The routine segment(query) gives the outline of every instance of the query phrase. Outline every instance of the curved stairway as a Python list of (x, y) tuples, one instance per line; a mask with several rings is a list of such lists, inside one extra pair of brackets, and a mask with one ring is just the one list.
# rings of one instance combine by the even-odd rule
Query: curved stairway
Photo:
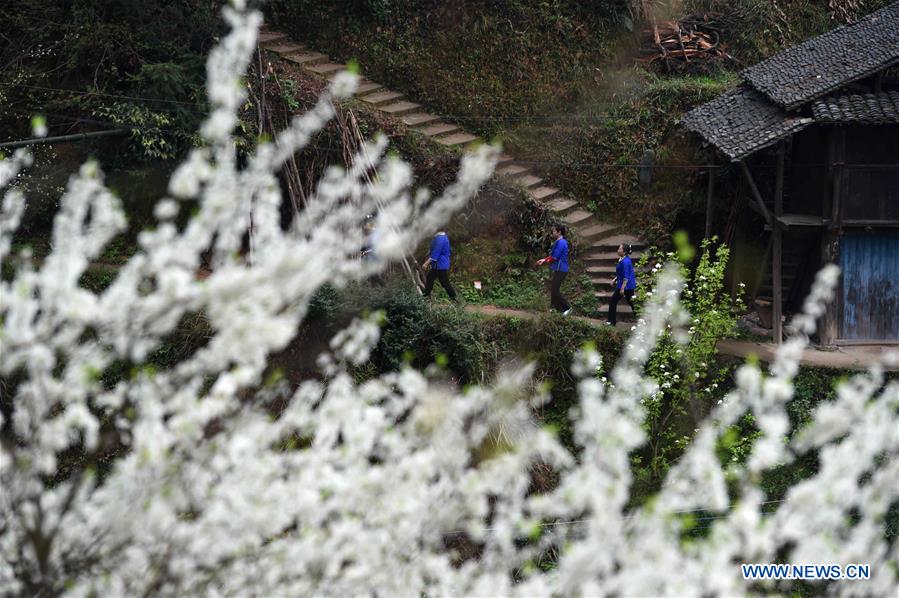
[[(520, 161), (508, 154), (502, 154), (495, 174), (523, 187), (530, 197), (544, 205), (571, 229), (575, 231), (580, 240), (589, 245), (589, 249), (580, 252), (580, 256), (586, 263), (601, 313), (606, 310), (612, 293), (611, 281), (618, 258), (616, 253), (619, 243), (630, 243), (633, 247), (633, 256), (635, 260), (645, 248), (645, 243), (633, 236), (626, 234), (615, 225), (599, 221), (593, 213), (587, 210), (576, 200), (561, 195), (560, 190), (547, 183), (527, 165), (527, 161)], [(447, 148), (462, 150), (470, 144), (481, 141), (479, 137), (424, 110), (421, 105), (375, 82), (362, 78), (356, 94), (357, 98), (383, 113), (402, 122)], [(346, 69), (346, 65), (333, 61), (326, 55), (309, 49), (289, 39), (287, 34), (268, 30), (260, 32), (259, 44), (265, 49), (276, 54), (283, 60), (294, 63), (307, 72), (329, 79)], [(619, 319), (628, 319), (632, 317), (631, 307), (623, 302), (618, 305)]]

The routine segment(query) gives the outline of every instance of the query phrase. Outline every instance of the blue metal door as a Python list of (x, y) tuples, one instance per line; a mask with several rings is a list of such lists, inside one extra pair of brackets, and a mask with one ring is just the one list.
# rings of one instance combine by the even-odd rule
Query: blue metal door
[(881, 233), (875, 234), (851, 233), (842, 235), (840, 242), (840, 257), (842, 272), (842, 311), (840, 337), (846, 340), (899, 340), (899, 233)]

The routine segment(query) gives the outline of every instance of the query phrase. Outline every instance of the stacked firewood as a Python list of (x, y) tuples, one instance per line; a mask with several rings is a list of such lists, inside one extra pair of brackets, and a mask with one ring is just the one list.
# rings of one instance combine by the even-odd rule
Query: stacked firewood
[(680, 20), (653, 22), (652, 27), (644, 30), (645, 43), (641, 51), (640, 61), (667, 71), (697, 70), (709, 66), (710, 62), (734, 59), (725, 51), (725, 46), (720, 40), (721, 29), (710, 15), (690, 15)]

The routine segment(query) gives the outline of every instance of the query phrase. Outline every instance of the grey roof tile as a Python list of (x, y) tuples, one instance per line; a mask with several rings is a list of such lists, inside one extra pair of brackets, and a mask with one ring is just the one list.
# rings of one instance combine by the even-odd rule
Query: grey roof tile
[(843, 123), (878, 124), (899, 123), (899, 91), (860, 94), (848, 94), (829, 96), (814, 101), (812, 108), (815, 120), (820, 122)]
[(813, 122), (812, 118), (787, 113), (781, 108), (767, 100), (761, 93), (745, 85), (740, 86), (724, 93), (717, 98), (690, 111), (682, 118), (681, 123), (687, 128), (697, 133), (733, 160), (739, 160), (804, 128)]
[(742, 71), (741, 77), (782, 107), (792, 110), (853, 81), (863, 78), (899, 61), (899, 0), (860, 19), (854, 23), (840, 27), (783, 51), (768, 59)]

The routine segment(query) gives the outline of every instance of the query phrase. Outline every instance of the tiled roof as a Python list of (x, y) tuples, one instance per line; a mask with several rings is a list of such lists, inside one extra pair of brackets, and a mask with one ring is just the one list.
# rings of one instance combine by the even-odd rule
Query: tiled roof
[(814, 121), (811, 118), (788, 114), (781, 108), (770, 102), (760, 93), (745, 85), (741, 85), (711, 101), (688, 112), (681, 121), (684, 126), (697, 133), (733, 160), (739, 160), (804, 128)]
[(861, 94), (849, 94), (825, 97), (815, 101), (812, 107), (815, 120), (821, 122), (878, 124), (899, 123), (899, 92), (895, 91)]
[(899, 0), (848, 25), (840, 27), (783, 51), (768, 59), (744, 70), (741, 74), (745, 80), (784, 108), (792, 110), (853, 81), (863, 78), (899, 61)]

